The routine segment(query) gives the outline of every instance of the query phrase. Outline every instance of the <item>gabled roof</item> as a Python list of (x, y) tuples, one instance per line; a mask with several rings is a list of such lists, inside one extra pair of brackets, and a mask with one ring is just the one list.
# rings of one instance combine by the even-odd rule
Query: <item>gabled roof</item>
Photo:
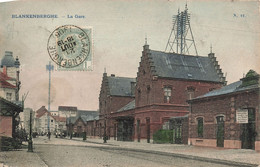
[[(252, 70), (251, 70), (247, 73), (247, 76), (243, 78), (239, 81), (235, 82), (223, 87), (220, 89), (214, 90), (196, 98), (194, 100), (203, 98), (207, 97), (211, 97), (216, 96), (229, 94), (243, 91), (256, 89), (259, 88), (259, 75)], [(254, 74), (252, 76), (252, 71), (253, 71)]]
[(23, 110), (22, 106), (15, 104), (15, 103), (5, 99), (6, 98), (4, 98), (0, 96), (0, 111), (1, 113), (3, 108), (4, 110), (2, 111), (6, 110), (5, 106), (10, 106), (8, 107), (12, 108), (12, 112), (14, 113), (15, 112), (23, 112)]
[(113, 76), (109, 76), (108, 78), (107, 76), (108, 81), (109, 91), (110, 91), (110, 95), (119, 96), (134, 96), (134, 94), (132, 92), (131, 86), (131, 82), (136, 82), (136, 79), (134, 78), (118, 77)]
[(0, 87), (3, 88), (9, 88), (13, 89), (17, 87), (11, 84), (5, 80), (1, 78), (0, 81)]
[(60, 111), (77, 111), (77, 107), (73, 106), (59, 106), (58, 109)]
[(14, 79), (8, 76), (4, 73), (2, 72), (0, 72), (0, 79), (9, 80), (11, 80)]
[(242, 82), (243, 81), (238, 81), (236, 82), (235, 82), (223, 87), (220, 89), (211, 91), (201, 96), (197, 97), (198, 98), (206, 97), (215, 96), (226, 94), (234, 92), (241, 86)]
[(16, 86), (9, 83), (7, 80), (14, 80), (14, 79), (9, 77), (5, 74), (2, 72), (0, 72), (0, 87), (5, 88), (16, 88)]
[(45, 114), (45, 113), (49, 111), (44, 107), (46, 106), (42, 106), (41, 108), (36, 111), (36, 117), (39, 118)]
[(171, 78), (181, 79), (194, 80), (204, 81), (217, 82), (221, 82), (221, 78), (217, 72), (211, 58), (207, 57), (197, 56), (185, 55), (174, 53), (168, 53), (159, 51), (149, 50), (150, 54), (149, 53), (149, 58), (151, 58), (152, 65), (150, 66), (154, 66), (155, 74), (156, 75), (160, 77)]
[(83, 122), (87, 122), (88, 121), (93, 120), (97, 117), (99, 113), (96, 111), (81, 110), (78, 110), (77, 117), (76, 115), (76, 119), (77, 121), (80, 117), (83, 121)]
[(130, 110), (135, 108), (135, 100), (134, 100), (130, 102), (117, 111), (118, 112), (120, 112)]

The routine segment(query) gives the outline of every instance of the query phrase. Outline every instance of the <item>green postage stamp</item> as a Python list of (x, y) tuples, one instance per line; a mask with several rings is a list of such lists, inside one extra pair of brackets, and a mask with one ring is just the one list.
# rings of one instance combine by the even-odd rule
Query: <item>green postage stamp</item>
[(64, 71), (91, 71), (93, 68), (92, 59), (93, 61), (92, 44), (92, 28), (81, 28), (77, 26), (73, 25), (64, 25), (55, 29), (51, 34), (48, 40), (47, 49), (50, 57), (56, 64), (57, 70)]

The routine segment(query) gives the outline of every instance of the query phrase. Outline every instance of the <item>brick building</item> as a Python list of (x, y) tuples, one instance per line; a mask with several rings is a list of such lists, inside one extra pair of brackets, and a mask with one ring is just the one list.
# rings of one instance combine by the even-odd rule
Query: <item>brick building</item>
[[(135, 92), (134, 94), (135, 86), (135, 78), (117, 77), (113, 74), (111, 76), (107, 76), (107, 73), (104, 73), (103, 76), (101, 88), (99, 96), (99, 119), (97, 127), (98, 127), (98, 133), (102, 138), (105, 134), (103, 133), (106, 132), (106, 136), (111, 137), (115, 137), (117, 134), (117, 128), (118, 122), (120, 122), (124, 120), (125, 119), (129, 120), (129, 117), (121, 117), (121, 119), (118, 119), (118, 115), (115, 114), (117, 111), (126, 105), (130, 102), (134, 100), (134, 98)], [(131, 117), (132, 120), (135, 117)], [(106, 129), (106, 131), (103, 130)]]
[(259, 75), (252, 70), (250, 70), (245, 77), (241, 79), (241, 80), (226, 86), (221, 89), (213, 91), (189, 101), (191, 107), (189, 124), (190, 124), (189, 144), (195, 145), (215, 147), (236, 148), (251, 149), (260, 150), (260, 129), (259, 94)]
[(134, 120), (135, 128), (135, 140), (147, 139), (148, 143), (152, 137), (153, 133), (162, 128), (162, 125), (172, 117), (176, 117), (183, 116), (189, 113), (189, 107), (187, 100), (204, 94), (212, 90), (221, 88), (226, 82), (214, 53), (210, 53), (207, 57), (186, 55), (174, 53), (169, 53), (158, 51), (150, 50), (149, 45), (145, 44), (143, 50), (140, 64), (138, 69), (135, 96), (135, 116)]

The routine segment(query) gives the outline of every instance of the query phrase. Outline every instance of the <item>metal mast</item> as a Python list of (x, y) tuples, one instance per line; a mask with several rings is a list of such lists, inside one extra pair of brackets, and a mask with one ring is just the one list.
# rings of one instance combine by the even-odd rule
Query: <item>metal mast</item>
[(50, 140), (50, 115), (49, 117), (50, 111), (50, 95), (51, 91), (50, 93), (51, 85), (51, 71), (53, 71), (54, 67), (55, 66), (51, 65), (51, 61), (50, 60), (48, 65), (46, 65), (46, 68), (49, 72), (49, 81), (48, 96), (48, 115), (47, 113), (48, 121), (48, 137)]
[(188, 12), (187, 3), (184, 11), (180, 12), (178, 8), (178, 14), (173, 16), (173, 25), (167, 44), (165, 50), (167, 52), (173, 52), (181, 54), (190, 54), (190, 51), (192, 51), (191, 47), (193, 46), (193, 52), (197, 55), (198, 55), (197, 51), (190, 24), (190, 15)]

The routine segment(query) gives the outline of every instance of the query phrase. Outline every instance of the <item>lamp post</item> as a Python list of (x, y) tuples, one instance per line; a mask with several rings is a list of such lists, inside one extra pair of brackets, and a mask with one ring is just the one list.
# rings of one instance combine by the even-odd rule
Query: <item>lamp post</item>
[(105, 116), (104, 119), (105, 117), (104, 122), (104, 134), (103, 141), (104, 139), (103, 143), (107, 143), (106, 129), (106, 114)]
[(33, 147), (32, 143), (33, 145), (32, 138), (32, 111), (30, 111), (30, 128), (29, 135), (28, 148), (28, 152), (33, 152)]
[(50, 95), (51, 91), (50, 93), (51, 85), (51, 71), (53, 71), (54, 67), (55, 66), (51, 65), (51, 61), (50, 60), (48, 65), (46, 65), (46, 70), (50, 71), (49, 72), (49, 82), (48, 97), (48, 115), (47, 113), (48, 121), (48, 138), (50, 141), (50, 115), (49, 117), (50, 111)]
[(16, 57), (16, 60), (14, 64), (16, 69), (16, 88), (15, 95), (15, 99), (18, 103), (19, 99), (19, 94), (20, 84), (21, 84), (19, 80), (19, 76), (20, 70), (19, 72), (20, 63), (18, 57)]

